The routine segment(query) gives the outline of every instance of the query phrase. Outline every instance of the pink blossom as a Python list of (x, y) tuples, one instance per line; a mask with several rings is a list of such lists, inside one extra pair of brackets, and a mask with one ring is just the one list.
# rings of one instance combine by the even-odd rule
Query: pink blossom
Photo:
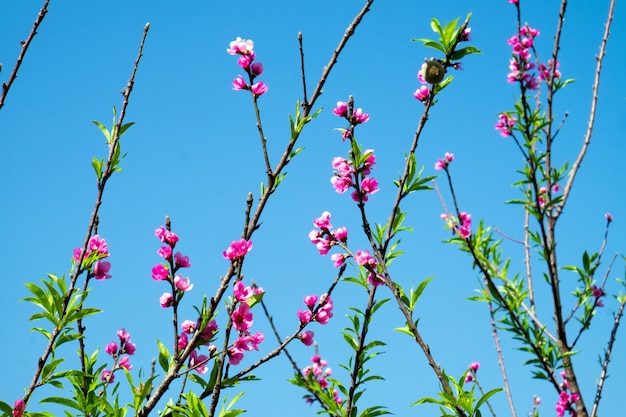
[[(216, 321), (215, 320), (211, 320), (206, 326), (202, 332), (201, 335), (202, 339), (207, 340), (207, 341), (212, 339), (214, 334), (218, 332), (218, 326)], [(196, 327), (200, 326), (200, 318), (196, 324)]]
[(101, 380), (109, 384), (113, 383), (114, 381), (114, 375), (112, 371), (111, 370), (107, 370), (105, 369), (101, 374)]
[(373, 194), (379, 191), (377, 179), (371, 177), (367, 177), (362, 180), (361, 185), (361, 190), (366, 194)]
[(511, 136), (512, 132), (511, 130), (515, 124), (516, 120), (515, 116), (510, 116), (505, 113), (501, 113), (498, 117), (498, 121), (495, 126), (495, 129), (500, 131), (501, 137), (506, 137)]
[(172, 253), (172, 248), (168, 245), (166, 246), (162, 246), (157, 252), (158, 255), (167, 260), (171, 259)]
[(182, 268), (186, 268), (191, 267), (191, 264), (189, 260), (189, 257), (181, 254), (180, 252), (176, 252), (174, 256), (175, 263), (177, 267)]
[(314, 226), (320, 229), (330, 229), (333, 227), (330, 223), (331, 215), (328, 211), (324, 211), (321, 216), (313, 221)]
[(239, 74), (238, 77), (234, 79), (232, 83), (233, 87), (233, 90), (245, 90), (249, 88), (243, 77)]
[(350, 187), (352, 184), (352, 179), (348, 176), (335, 176), (330, 179), (330, 180), (337, 193), (342, 194), (346, 192)]
[(471, 373), (467, 373), (465, 379), (465, 383), (468, 383), (474, 380), (474, 379)]
[(105, 240), (100, 238), (100, 236), (96, 234), (90, 238), (88, 244), (88, 248), (90, 251), (94, 251), (106, 257), (109, 256), (108, 246)]
[(348, 237), (348, 232), (346, 227), (340, 227), (330, 233), (337, 240), (345, 243), (347, 241)]
[(174, 301), (173, 299), (173, 295), (169, 293), (165, 292), (160, 298), (159, 301), (161, 306), (165, 308), (172, 306)]
[(321, 238), (317, 240), (315, 244), (320, 253), (320, 255), (324, 256), (329, 252), (331, 245), (332, 242), (326, 238)]
[(223, 257), (228, 260), (232, 261), (236, 261), (242, 258), (251, 250), (253, 245), (252, 241), (248, 241), (244, 239), (239, 239), (241, 240), (231, 242), (230, 246), (227, 250), (223, 252)]
[(93, 269), (93, 274), (97, 281), (98, 280), (102, 280), (109, 279), (113, 276), (107, 273), (110, 271), (111, 265), (109, 262), (105, 261), (98, 261), (94, 264)]
[(186, 347), (188, 343), (188, 337), (186, 333), (182, 333), (181, 335), (180, 333), (177, 343), (177, 348), (180, 350), (184, 350)]
[(250, 55), (241, 55), (238, 60), (238, 65), (243, 69), (247, 70), (250, 66), (253, 60), (253, 57)]
[(471, 28), (466, 28), (462, 34), (461, 36), (461, 40), (464, 41), (469, 41), (470, 39), (471, 32)]
[(248, 333), (252, 325), (253, 321), (253, 315), (250, 310), (250, 307), (245, 303), (241, 303), (233, 312), (231, 316), (233, 323), (233, 327), (240, 332), (244, 333)]
[(238, 365), (241, 361), (243, 359), (244, 355), (242, 350), (235, 347), (230, 347), (227, 352), (230, 366), (231, 365)]
[(131, 370), (133, 366), (130, 364), (128, 356), (123, 356), (118, 363), (118, 367), (123, 368), (127, 370)]
[(305, 331), (301, 333), (299, 337), (302, 343), (306, 346), (310, 346), (313, 344), (314, 340), (314, 332), (310, 331)]
[(253, 291), (251, 287), (246, 286), (243, 281), (239, 281), (234, 284), (233, 293), (236, 300), (243, 303), (247, 302), (249, 298), (253, 295)]
[(251, 86), (251, 90), (254, 95), (258, 97), (262, 95), (268, 91), (268, 87), (264, 82), (260, 81)]
[(365, 157), (365, 160), (363, 164), (362, 171), (364, 175), (369, 175), (371, 171), (374, 167), (376, 163), (376, 157), (373, 149), (368, 149), (362, 152)]
[(363, 251), (361, 250), (357, 250), (355, 254), (355, 261), (356, 261), (358, 265), (364, 266), (375, 267), (377, 263), (376, 262), (375, 258), (371, 256), (368, 250)]
[(345, 177), (349, 176), (355, 172), (352, 166), (351, 162), (341, 157), (335, 157), (332, 161), (331, 165), (337, 171), (339, 175)]
[(178, 290), (184, 292), (191, 290), (193, 288), (193, 284), (190, 283), (190, 279), (179, 275), (177, 275), (174, 280), (175, 285)]
[(605, 217), (608, 223), (612, 222), (613, 220), (613, 215), (612, 217), (611, 213), (607, 212), (606, 214), (605, 212)]
[(181, 324), (181, 328), (183, 332), (190, 334), (194, 333), (196, 329), (196, 322), (190, 320), (186, 320)]
[(19, 399), (14, 402), (14, 406), (12, 412), (12, 416), (15, 417), (22, 417), (26, 405), (23, 399)]
[(312, 312), (309, 310), (303, 310), (300, 308), (297, 313), (297, 315), (301, 324), (305, 324), (310, 322), (312, 317)]
[(333, 113), (336, 115), (340, 117), (346, 117), (348, 113), (348, 103), (339, 101), (336, 108), (333, 108)]
[(439, 159), (435, 164), (435, 169), (438, 170), (445, 169), (448, 167), (449, 163), (453, 161), (454, 159), (454, 154), (446, 152), (443, 159)]
[(353, 119), (355, 123), (364, 123), (368, 121), (370, 117), (369, 114), (363, 112), (361, 108), (357, 108), (353, 113)]
[(385, 283), (384, 279), (380, 276), (373, 272), (370, 272), (368, 275), (367, 280), (370, 285), (375, 286), (380, 286), (385, 284)]
[(165, 280), (168, 279), (169, 275), (169, 271), (167, 267), (166, 266), (162, 264), (158, 264), (152, 268), (152, 278), (157, 281)]
[(338, 267), (342, 266), (345, 262), (346, 258), (346, 255), (344, 254), (337, 254), (337, 253), (331, 255), (331, 260), (334, 261), (333, 266)]
[(304, 302), (307, 307), (312, 310), (317, 302), (319, 300), (318, 299), (317, 295), (308, 295), (304, 297)]
[(518, 4), (519, 0), (508, 0), (508, 2), (514, 4)]
[(121, 328), (117, 333), (118, 338), (119, 338), (121, 343), (124, 343), (130, 340), (130, 334), (124, 329), (126, 328)]
[(478, 362), (474, 362), (470, 364), (469, 368), (474, 372), (475, 372), (479, 369), (480, 365), (480, 363)]
[(122, 352), (125, 353), (127, 353), (129, 355), (134, 355), (134, 354), (136, 350), (136, 346), (135, 344), (130, 342), (131, 341), (126, 341), (123, 346), (122, 348)]
[(250, 69), (253, 76), (257, 76), (262, 74), (264, 70), (263, 64), (260, 62), (256, 62), (250, 66)]
[(204, 374), (208, 371), (208, 367), (206, 365), (207, 360), (208, 362), (208, 357), (205, 355), (198, 355), (194, 349), (190, 355), (189, 368), (194, 369), (200, 374)]
[(241, 37), (237, 37), (235, 40), (230, 42), (229, 47), (226, 51), (231, 55), (237, 55), (235, 54), (246, 55), (253, 54), (254, 42), (251, 40), (242, 39)]
[(112, 341), (105, 347), (105, 352), (109, 354), (110, 355), (114, 355), (116, 352), (117, 354), (118, 347), (116, 343)]

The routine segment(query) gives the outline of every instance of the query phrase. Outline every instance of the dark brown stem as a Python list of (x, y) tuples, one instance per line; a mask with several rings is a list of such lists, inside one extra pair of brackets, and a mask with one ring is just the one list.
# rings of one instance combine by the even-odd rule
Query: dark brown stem
[(21, 49), (14, 67), (7, 81), (2, 84), (2, 90), (0, 93), (0, 110), (3, 106), (7, 95), (13, 83), (18, 76), (18, 72), (30, 44), (36, 34), (39, 27), (48, 11), (48, 7), (50, 0), (46, 0), (43, 6), (40, 10), (34, 23), (31, 32), (25, 41), (21, 41)]

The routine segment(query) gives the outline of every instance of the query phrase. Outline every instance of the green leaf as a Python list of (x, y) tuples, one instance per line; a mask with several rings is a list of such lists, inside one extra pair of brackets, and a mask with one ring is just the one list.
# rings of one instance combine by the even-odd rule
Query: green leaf
[(487, 402), (490, 397), (499, 392), (503, 390), (502, 388), (496, 388), (489, 391), (482, 396), (478, 401), (475, 406), (476, 407), (478, 413), (478, 410), (483, 403)]
[(110, 143), (111, 141), (111, 134), (103, 124), (97, 121), (93, 120), (92, 119), (92, 123), (93, 123), (98, 127), (105, 137), (107, 139), (107, 143)]
[(472, 54), (477, 54), (483, 52), (480, 50), (472, 46), (466, 46), (468, 47), (461, 48), (456, 50), (453, 54), (451, 58), (451, 60), (455, 61), (461, 59), (467, 55)]
[(168, 372), (169, 368), (170, 353), (165, 345), (157, 339), (157, 343), (159, 350), (158, 362), (164, 372)]

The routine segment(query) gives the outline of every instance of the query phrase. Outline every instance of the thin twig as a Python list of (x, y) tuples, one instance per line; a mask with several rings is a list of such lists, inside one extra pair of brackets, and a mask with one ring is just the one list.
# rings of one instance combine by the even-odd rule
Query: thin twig
[(488, 307), (491, 323), (492, 331), (492, 335), (494, 339), (496, 352), (498, 358), (498, 362), (502, 375), (504, 387), (511, 412), (511, 417), (517, 417), (512, 396), (512, 392), (508, 380), (501, 347), (500, 344), (493, 306), (491, 301), (488, 302)]
[(18, 72), (30, 44), (36, 34), (39, 27), (48, 11), (48, 7), (50, 0), (46, 0), (43, 6), (40, 10), (34, 23), (31, 32), (25, 41), (21, 41), (21, 49), (14, 67), (7, 81), (2, 84), (2, 90), (0, 94), (0, 109), (2, 109), (7, 95), (15, 79), (17, 78)]

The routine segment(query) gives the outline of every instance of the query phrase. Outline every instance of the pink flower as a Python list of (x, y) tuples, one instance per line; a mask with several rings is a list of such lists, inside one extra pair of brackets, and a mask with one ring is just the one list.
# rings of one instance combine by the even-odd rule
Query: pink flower
[(196, 329), (196, 322), (189, 320), (185, 320), (181, 325), (181, 330), (182, 328), (183, 332), (190, 334), (194, 333)]
[(346, 242), (348, 238), (348, 232), (346, 227), (340, 227), (336, 229), (337, 230), (331, 232), (331, 235), (337, 240), (342, 242)]
[(165, 308), (172, 306), (174, 301), (173, 299), (173, 295), (169, 293), (165, 292), (160, 298), (159, 301), (161, 306)]
[[(213, 336), (218, 330), (217, 322), (215, 320), (211, 320), (206, 326), (202, 332), (201, 335), (202, 339), (206, 341), (210, 341), (213, 337)], [(196, 327), (200, 326), (200, 320), (198, 320), (197, 324), (196, 322)]]
[(113, 276), (107, 273), (110, 271), (111, 265), (109, 262), (105, 261), (98, 261), (94, 264), (93, 269), (93, 274), (97, 281), (98, 280), (102, 280), (109, 279)]
[(356, 261), (358, 265), (365, 266), (375, 267), (377, 263), (376, 262), (375, 258), (370, 255), (369, 251), (365, 250), (366, 251), (358, 250), (357, 250), (355, 254), (355, 261)]
[(377, 180), (375, 178), (367, 177), (362, 180), (361, 185), (361, 190), (366, 194), (373, 194), (379, 191), (378, 184)]
[(124, 327), (117, 332), (118, 339), (119, 338), (121, 343), (124, 343), (130, 340), (130, 335), (125, 329)]
[(89, 240), (88, 245), (88, 249), (91, 251), (95, 251), (102, 255), (107, 256), (109, 256), (108, 247), (108, 246), (105, 240), (100, 238), (99, 235), (93, 235)]
[(228, 356), (229, 364), (232, 365), (238, 365), (241, 361), (243, 359), (244, 355), (242, 350), (235, 347), (230, 347), (227, 352)]
[(310, 322), (312, 317), (312, 312), (309, 310), (303, 310), (300, 308), (297, 313), (297, 315), (301, 324), (305, 324)]
[(233, 87), (233, 90), (245, 90), (249, 88), (243, 77), (239, 74), (238, 77), (234, 79), (232, 83)]
[(227, 51), (230, 55), (234, 55), (238, 54), (243, 55), (248, 55), (253, 54), (254, 42), (251, 40), (242, 39), (241, 37), (237, 37), (235, 40), (230, 42), (229, 47)]
[(180, 350), (184, 350), (186, 347), (188, 343), (188, 337), (186, 333), (182, 333), (181, 335), (180, 333), (177, 343), (177, 348)]
[[(186, 268), (191, 267), (191, 264), (189, 260), (189, 257), (187, 256), (182, 255), (180, 252), (176, 252), (175, 256), (174, 254), (174, 259), (177, 267), (182, 268)], [(171, 257), (171, 253), (170, 251), (170, 255)]]
[(200, 374), (204, 374), (208, 371), (208, 367), (206, 365), (207, 360), (208, 362), (208, 357), (205, 355), (198, 355), (194, 349), (190, 355), (189, 368), (194, 369)]
[(118, 367), (123, 368), (127, 370), (131, 370), (133, 366), (130, 364), (128, 356), (123, 356), (118, 363)]
[(253, 321), (253, 315), (250, 311), (250, 307), (245, 303), (241, 303), (233, 312), (231, 316), (233, 323), (233, 327), (240, 332), (244, 333), (248, 333), (252, 325)]
[(310, 331), (305, 331), (301, 333), (299, 337), (302, 343), (306, 346), (310, 346), (313, 344), (314, 340), (314, 332)]
[(251, 86), (251, 90), (254, 95), (258, 97), (262, 95), (268, 91), (268, 87), (264, 82), (260, 81)]
[(304, 297), (304, 302), (307, 307), (312, 310), (317, 302), (318, 301), (318, 297), (315, 295), (309, 295)]
[(353, 121), (358, 124), (367, 122), (370, 118), (369, 114), (363, 112), (361, 108), (357, 108), (353, 113)]
[(427, 86), (424, 85), (419, 88), (413, 93), (413, 97), (417, 99), (422, 102), (425, 102), (430, 94), (430, 91)]
[(461, 40), (464, 41), (469, 41), (470, 39), (471, 32), (471, 28), (466, 28), (461, 36)]
[(348, 103), (339, 101), (336, 108), (333, 108), (333, 113), (336, 115), (340, 117), (346, 117), (348, 113)]
[(191, 290), (193, 288), (193, 284), (190, 283), (190, 279), (179, 275), (177, 275), (174, 280), (175, 285), (178, 290), (184, 292)]
[(376, 157), (373, 149), (368, 149), (363, 152), (364, 157), (365, 155), (365, 160), (363, 164), (362, 171), (364, 175), (369, 175), (371, 171), (371, 169), (373, 169), (376, 162)]
[(117, 354), (118, 347), (116, 343), (112, 341), (105, 347), (105, 352), (111, 355), (114, 355), (116, 352)]
[(12, 412), (12, 416), (15, 417), (22, 417), (26, 405), (23, 399), (19, 399), (14, 402), (14, 406)]
[(330, 229), (333, 227), (330, 223), (331, 215), (328, 211), (324, 211), (321, 216), (313, 221), (314, 226), (315, 226), (320, 229)]
[(239, 239), (241, 240), (231, 242), (230, 246), (227, 250), (223, 252), (223, 257), (231, 261), (235, 261), (242, 258), (251, 250), (253, 245), (252, 241), (248, 241), (244, 239)]
[(612, 222), (613, 218), (614, 217), (610, 214), (612, 213), (607, 212), (606, 214), (605, 212), (605, 217), (608, 223)]
[(169, 271), (167, 267), (162, 264), (158, 264), (152, 268), (152, 278), (157, 281), (165, 280), (168, 279), (169, 275)]
[(511, 136), (512, 133), (511, 128), (515, 125), (516, 119), (514, 116), (510, 116), (505, 113), (501, 113), (498, 117), (498, 121), (495, 126), (495, 129), (500, 131), (501, 137), (506, 137)]
[(514, 4), (518, 4), (519, 0), (508, 0), (508, 2)]
[(246, 303), (251, 296), (253, 295), (253, 291), (251, 287), (246, 287), (243, 281), (239, 281), (234, 284), (233, 293), (236, 300), (242, 303)]
[(114, 375), (112, 371), (111, 370), (107, 370), (105, 369), (101, 374), (101, 380), (109, 384), (113, 383), (114, 381)]
[(355, 172), (350, 162), (344, 158), (340, 157), (335, 157), (332, 161), (331, 165), (337, 171), (339, 175), (344, 177), (349, 176)]
[(468, 373), (465, 378), (465, 383), (469, 383), (469, 382), (473, 381), (474, 378), (473, 377), (471, 373)]
[(171, 259), (172, 253), (172, 249), (169, 245), (167, 246), (162, 246), (157, 252), (158, 255), (167, 260)]
[(475, 372), (479, 369), (480, 365), (480, 363), (478, 362), (474, 362), (470, 364), (469, 368), (474, 372)]
[(251, 70), (253, 76), (257, 76), (262, 74), (264, 70), (263, 65), (261, 62), (256, 62), (250, 66), (250, 70)]
[(346, 258), (346, 255), (344, 254), (334, 254), (332, 255), (331, 256), (331, 260), (334, 261), (333, 266), (338, 267), (342, 266), (345, 262)]
[(449, 163), (453, 161), (454, 159), (454, 154), (446, 152), (443, 159), (439, 159), (435, 164), (435, 166), (434, 166), (436, 170), (446, 169), (448, 167)]
[(241, 55), (238, 60), (238, 65), (243, 69), (247, 70), (250, 66), (253, 60), (253, 57), (250, 55)]
[(350, 187), (352, 184), (352, 179), (348, 176), (335, 176), (330, 179), (330, 180), (337, 193), (342, 194), (346, 192)]
[(134, 355), (134, 354), (136, 350), (136, 346), (135, 344), (130, 342), (131, 341), (126, 341), (123, 346), (122, 352), (126, 353), (129, 355)]

